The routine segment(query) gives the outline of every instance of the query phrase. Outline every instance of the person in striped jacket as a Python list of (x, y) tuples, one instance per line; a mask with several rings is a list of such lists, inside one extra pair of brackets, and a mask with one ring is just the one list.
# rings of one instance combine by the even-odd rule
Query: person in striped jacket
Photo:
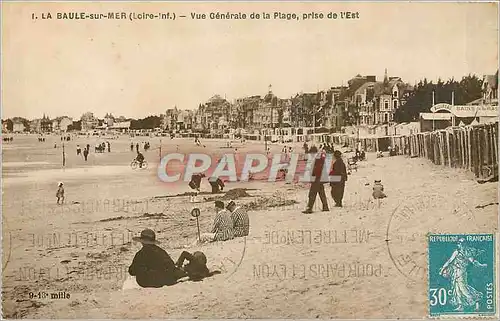
[(231, 218), (233, 223), (234, 235), (235, 237), (239, 237), (248, 236), (249, 232), (249, 218), (247, 212), (240, 207), (236, 205), (234, 201), (230, 201), (227, 206), (227, 210), (231, 212)]
[(201, 234), (200, 238), (201, 242), (225, 241), (227, 240), (234, 239), (233, 221), (232, 221), (230, 213), (224, 208), (224, 203), (221, 201), (215, 201), (216, 216), (214, 220), (214, 224), (211, 233), (205, 233)]

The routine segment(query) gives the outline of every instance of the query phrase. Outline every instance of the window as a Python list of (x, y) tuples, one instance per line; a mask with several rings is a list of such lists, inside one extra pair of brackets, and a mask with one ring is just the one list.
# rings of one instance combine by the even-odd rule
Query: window
[(398, 108), (398, 102), (399, 101), (395, 100), (394, 99), (393, 106), (395, 109)]
[(387, 101), (385, 101), (384, 105), (386, 110), (389, 109), (389, 102)]
[(393, 92), (393, 96), (397, 98), (398, 97), (398, 93), (399, 92), (395, 91)]

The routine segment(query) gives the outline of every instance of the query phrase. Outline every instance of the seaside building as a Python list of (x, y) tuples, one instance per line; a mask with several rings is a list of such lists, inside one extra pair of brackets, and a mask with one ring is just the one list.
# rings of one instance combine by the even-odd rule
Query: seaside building
[(90, 131), (96, 128), (99, 124), (99, 122), (92, 112), (87, 112), (83, 114), (80, 119), (81, 121), (81, 130), (84, 131)]
[(52, 130), (55, 132), (66, 132), (68, 131), (68, 127), (72, 125), (73, 121), (72, 118), (65, 116), (61, 116), (63, 117), (58, 117), (53, 120), (52, 121)]
[(367, 76), (366, 81), (354, 91), (354, 95), (351, 100), (359, 111), (359, 119), (358, 124), (363, 125), (392, 124), (394, 120), (394, 114), (399, 107), (405, 103), (413, 89), (411, 85), (404, 83), (400, 77), (388, 77), (386, 68), (384, 79), (382, 82), (376, 80), (375, 76)]
[(16, 133), (24, 132), (26, 128), (25, 127), (24, 123), (21, 119), (17, 119), (15, 118), (11, 121), (13, 121), (13, 132)]
[(443, 103), (436, 104), (430, 108), (431, 113), (420, 113), (420, 117), (421, 131), (430, 131), (449, 127), (450, 126), (461, 126), (484, 123), (496, 122), (499, 120), (498, 107), (498, 72), (494, 75), (486, 75), (483, 79), (483, 97), (470, 102), (465, 105), (458, 105)]
[(49, 117), (44, 114), (41, 120), (40, 121), (40, 132), (45, 133), (49, 133), (53, 131), (53, 124)]

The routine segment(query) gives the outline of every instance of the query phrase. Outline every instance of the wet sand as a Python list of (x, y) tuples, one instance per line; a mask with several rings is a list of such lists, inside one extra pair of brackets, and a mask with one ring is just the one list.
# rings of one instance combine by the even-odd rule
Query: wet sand
[[(130, 139), (111, 140), (112, 153), (96, 154), (92, 151), (87, 163), (75, 155), (76, 144), (87, 144), (85, 137), (65, 143), (67, 167), (61, 170), (61, 153), (58, 137), (48, 138), (45, 143), (38, 143), (36, 136), (19, 136), (3, 150), (3, 161), (9, 165), (3, 168), (3, 308), (5, 317), (42, 318), (313, 318), (421, 318), (427, 315), (426, 233), (497, 233), (497, 206), (475, 207), (498, 201), (496, 183), (477, 184), (470, 173), (434, 165), (423, 159), (411, 159), (404, 156), (376, 159), (372, 153), (347, 180), (344, 208), (334, 208), (327, 188), (330, 212), (321, 212), (318, 197), (315, 213), (307, 215), (301, 213), (306, 204), (308, 185), (258, 181), (228, 183), (226, 190), (234, 188), (255, 188), (250, 197), (236, 200), (242, 204), (270, 199), (279, 206), (284, 200), (296, 200), (298, 204), (250, 211), (250, 235), (246, 238), (192, 247), (197, 235), (196, 222), (190, 219), (190, 211), (195, 205), (201, 209), (200, 226), (202, 232), (210, 230), (215, 215), (212, 202), (189, 203), (189, 197), (156, 198), (190, 191), (186, 183), (166, 184), (157, 179), (156, 166), (159, 161), (159, 139), (134, 138), (134, 142), (151, 141), (151, 150), (143, 153), (150, 164), (149, 170), (132, 171), (129, 165), (136, 152), (130, 152)], [(175, 260), (183, 250), (201, 250), (207, 255), (209, 268), (223, 272), (201, 282), (187, 282), (159, 289), (134, 289), (122, 291), (128, 267), (140, 245), (129, 241), (144, 228), (153, 228), (163, 247)], [(162, 153), (177, 151), (186, 153), (210, 151), (211, 155), (226, 152), (224, 141), (202, 141), (206, 148), (195, 146), (191, 139), (171, 139), (162, 137)], [(380, 202), (369, 201), (374, 179), (382, 179), (388, 198)], [(55, 197), (58, 181), (65, 181), (66, 205), (57, 206)], [(41, 297), (60, 291), (70, 295), (70, 299), (30, 298), (30, 292)], [(264, 149), (264, 145), (248, 142), (245, 147), (235, 143), (241, 153)], [(416, 269), (398, 265), (396, 259), (407, 255), (412, 258)], [(283, 145), (270, 144), (273, 152), (279, 152)], [(205, 180), (201, 188), (207, 192), (210, 186)], [(411, 214), (399, 215), (404, 210)]]

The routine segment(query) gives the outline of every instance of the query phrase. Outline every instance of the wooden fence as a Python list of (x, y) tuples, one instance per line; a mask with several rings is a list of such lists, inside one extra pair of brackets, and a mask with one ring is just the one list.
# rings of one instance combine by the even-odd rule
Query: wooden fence
[(498, 122), (494, 123), (474, 125), (475, 126), (458, 127), (430, 132), (420, 133), (409, 136), (407, 142), (410, 144), (408, 154), (413, 157), (424, 157), (430, 159), (434, 164), (465, 169), (472, 171), (476, 177), (483, 178), (498, 174)]

